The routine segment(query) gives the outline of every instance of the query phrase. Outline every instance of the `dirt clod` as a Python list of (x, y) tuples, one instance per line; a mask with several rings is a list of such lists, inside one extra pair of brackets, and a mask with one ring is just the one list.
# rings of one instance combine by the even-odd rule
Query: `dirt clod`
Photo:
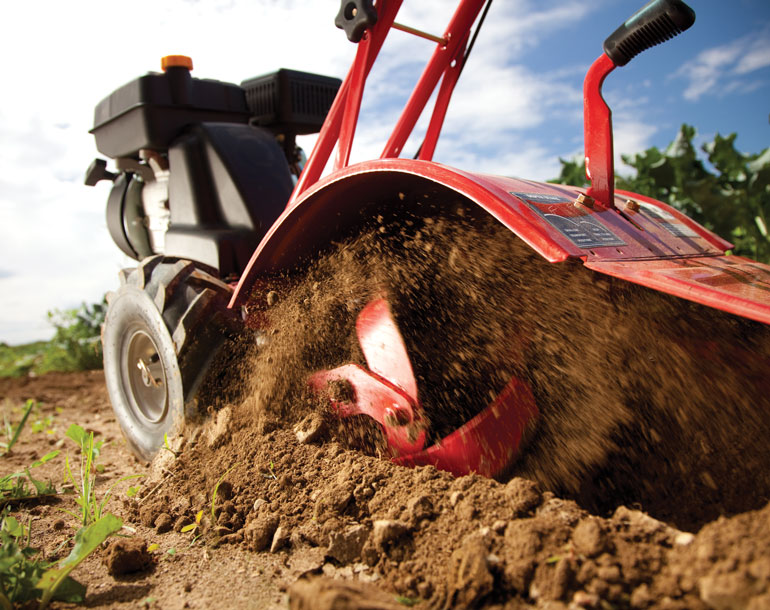
[(450, 597), (453, 607), (470, 607), (493, 590), (494, 578), (490, 571), (488, 560), (489, 550), (483, 540), (477, 536), (473, 536), (458, 549), (451, 556), (452, 567), (450, 585)]
[(606, 547), (606, 542), (601, 523), (597, 518), (588, 517), (582, 520), (575, 529), (572, 534), (572, 540), (574, 544), (576, 552), (586, 555), (588, 557), (595, 557), (604, 551)]
[(356, 609), (375, 610), (403, 610), (404, 606), (394, 601), (392, 595), (385, 594), (375, 586), (364, 583), (334, 580), (322, 577), (298, 580), (289, 590), (289, 609), (294, 610), (352, 610)]
[(145, 540), (140, 538), (129, 538), (125, 539), (117, 539), (110, 543), (102, 562), (107, 566), (108, 573), (114, 576), (121, 576), (127, 574), (144, 571), (150, 567), (153, 562), (151, 554), (147, 552), (147, 544)]
[(279, 524), (279, 518), (271, 514), (261, 514), (254, 520), (246, 525), (243, 532), (244, 538), (250, 550), (255, 551), (262, 551), (268, 549), (272, 542), (276, 530)]
[(169, 514), (164, 512), (157, 516), (154, 522), (155, 527), (158, 534), (162, 534), (170, 531), (173, 527), (174, 523), (172, 518)]

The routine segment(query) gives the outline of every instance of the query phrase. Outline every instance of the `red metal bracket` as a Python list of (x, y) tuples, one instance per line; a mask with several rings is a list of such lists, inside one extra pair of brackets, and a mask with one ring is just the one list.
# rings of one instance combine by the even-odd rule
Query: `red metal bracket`
[(586, 175), (591, 184), (586, 193), (606, 207), (615, 209), (614, 200), (614, 156), (611, 111), (601, 95), (602, 84), (607, 76), (616, 66), (604, 52), (591, 66), (584, 80), (584, 136)]

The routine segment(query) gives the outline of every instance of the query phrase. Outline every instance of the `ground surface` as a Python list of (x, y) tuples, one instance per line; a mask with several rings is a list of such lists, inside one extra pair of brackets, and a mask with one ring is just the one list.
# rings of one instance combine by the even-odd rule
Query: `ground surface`
[[(63, 435), (70, 423), (80, 423), (104, 440), (100, 494), (115, 480), (129, 474), (148, 474), (147, 490), (152, 492), (134, 504), (123, 493), (129, 482), (120, 485), (107, 507), (125, 520), (127, 537), (158, 545), (147, 567), (138, 573), (111, 576), (104, 564), (109, 552), (103, 548), (78, 568), (74, 575), (89, 586), (86, 607), (113, 608), (155, 607), (160, 608), (285, 608), (289, 602), (296, 608), (396, 608), (423, 599), (418, 607), (563, 608), (569, 605), (591, 608), (770, 608), (770, 506), (714, 521), (693, 534), (680, 531), (641, 512), (621, 506), (607, 517), (593, 516), (573, 502), (560, 499), (522, 478), (503, 484), (473, 476), (456, 479), (430, 468), (408, 470), (344, 449), (335, 442), (300, 444), (288, 430), (255, 433), (230, 413), (189, 434), (179, 458), (170, 455), (150, 469), (134, 460), (122, 439), (110, 409), (100, 372), (0, 381), (5, 408), (31, 397), (41, 402), (41, 414), (54, 416), (50, 434), (26, 430), (10, 456), (1, 457), (4, 472), (20, 468), (58, 446), (76, 460), (74, 445)], [(14, 515), (32, 519), (33, 544), (52, 556), (66, 556), (77, 523), (60, 509), (75, 509), (71, 495), (52, 501), (14, 506)], [(191, 545), (195, 533), (161, 532), (169, 525), (192, 523), (198, 510), (204, 510), (205, 535)], [(214, 531), (209, 514), (214, 484), (205, 473), (227, 473), (217, 491), (221, 531)], [(63, 462), (61, 458), (46, 465), (48, 475), (61, 488)], [(216, 456), (208, 465), (195, 464), (196, 447)], [(185, 477), (187, 493), (179, 496), (175, 478)], [(230, 450), (240, 445), (253, 448), (250, 454)]]
[[(498, 226), (416, 219), (393, 225), (384, 220), (373, 231), (347, 243), (310, 269), (302, 282), (257, 286), (248, 308), (259, 330), (231, 360), (216, 365), (200, 401), (201, 421), (187, 423), (149, 466), (133, 459), (111, 411), (100, 372), (0, 380), (0, 398), (9, 415), (27, 399), (39, 400), (43, 431), (26, 428), (12, 454), (0, 457), (4, 472), (15, 472), (57, 447), (77, 463), (74, 444), (63, 436), (71, 423), (79, 423), (103, 440), (98, 495), (125, 475), (144, 474), (140, 493), (130, 500), (124, 491), (136, 481), (119, 483), (106, 507), (125, 520), (125, 536), (88, 559), (73, 575), (89, 585), (87, 607), (376, 609), (415, 606), (423, 608), (594, 608), (758, 610), (770, 607), (770, 328), (604, 278), (575, 265), (548, 265)], [(481, 410), (513, 375), (531, 386), (541, 414), (503, 483), (473, 475), (456, 478), (428, 466), (406, 470), (376, 456), (384, 451), (380, 432), (371, 423), (331, 418), (324, 398), (309, 394), (305, 380), (312, 371), (363, 360), (353, 332), (358, 311), (385, 290), (410, 353), (433, 443)], [(52, 558), (67, 555), (77, 523), (60, 509), (74, 510), (74, 497), (62, 494), (58, 499), (14, 505), (14, 513), (32, 521), (32, 543)], [(62, 488), (63, 456), (36, 470)]]

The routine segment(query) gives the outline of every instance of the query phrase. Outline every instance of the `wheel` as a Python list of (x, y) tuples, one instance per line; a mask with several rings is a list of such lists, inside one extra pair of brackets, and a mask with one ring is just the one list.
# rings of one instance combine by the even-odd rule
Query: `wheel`
[(135, 269), (121, 272), (121, 287), (107, 298), (109, 303), (102, 334), (105, 379), (112, 406), (125, 437), (134, 453), (143, 460), (150, 460), (179, 420), (192, 417), (197, 413), (196, 396), (208, 369), (228, 337), (227, 316), (224, 311), (231, 292), (231, 288), (188, 261), (156, 256), (145, 260)]

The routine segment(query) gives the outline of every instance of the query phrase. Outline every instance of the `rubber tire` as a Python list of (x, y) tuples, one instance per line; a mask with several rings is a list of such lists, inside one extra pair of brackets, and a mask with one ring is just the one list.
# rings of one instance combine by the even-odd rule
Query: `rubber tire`
[[(199, 268), (192, 261), (155, 256), (144, 260), (136, 269), (121, 271), (121, 288), (108, 296), (108, 307), (102, 332), (104, 371), (107, 388), (117, 420), (130, 447), (137, 457), (148, 462), (163, 444), (165, 435), (172, 433), (178, 421), (197, 415), (196, 394), (211, 364), (228, 338), (228, 326), (232, 321), (224, 311), (232, 291), (230, 287)], [(147, 365), (137, 354), (152, 354)]]

